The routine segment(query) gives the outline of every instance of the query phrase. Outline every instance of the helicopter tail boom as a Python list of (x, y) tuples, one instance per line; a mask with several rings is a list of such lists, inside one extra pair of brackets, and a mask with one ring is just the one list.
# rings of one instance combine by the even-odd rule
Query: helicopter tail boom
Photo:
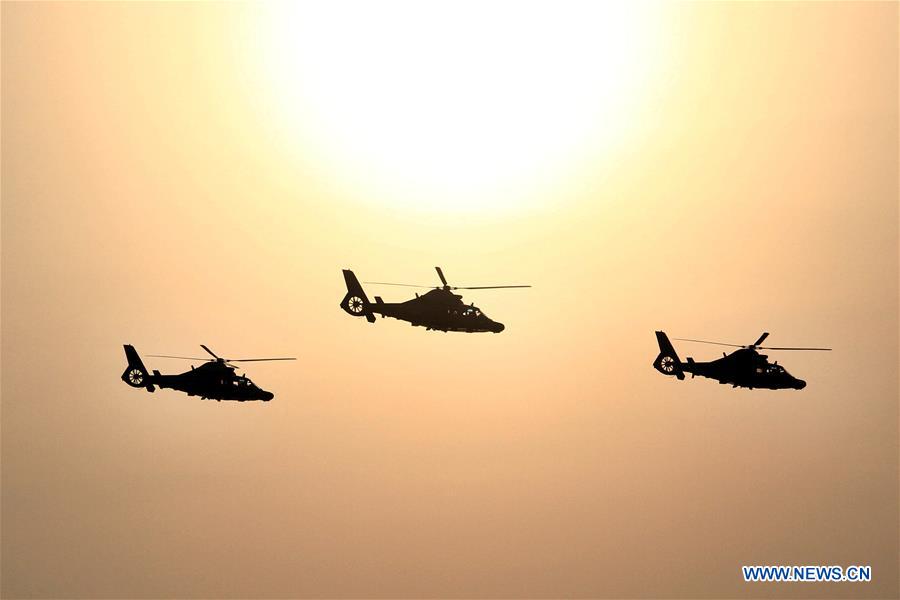
[(375, 322), (375, 317), (371, 309), (371, 305), (361, 285), (353, 272), (345, 269), (343, 273), (347, 289), (347, 293), (341, 302), (340, 307), (346, 312), (352, 316), (365, 316), (368, 322), (372, 323)]
[(685, 378), (682, 363), (665, 333), (661, 331), (656, 331), (656, 335), (660, 351), (653, 364), (653, 366), (656, 370), (665, 375), (675, 375), (680, 381)]

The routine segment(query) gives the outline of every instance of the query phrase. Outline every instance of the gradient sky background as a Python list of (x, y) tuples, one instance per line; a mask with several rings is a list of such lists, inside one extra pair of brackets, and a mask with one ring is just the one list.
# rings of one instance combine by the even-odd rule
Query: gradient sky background
[[(2, 3), (2, 593), (4, 597), (537, 597), (894, 597), (898, 596), (898, 7), (897, 3), (705, 3), (639, 7), (381, 4), (377, 8), (231, 4)], [(340, 311), (345, 267), (364, 279), (436, 284), (435, 264), (457, 285), (533, 283), (531, 290), (483, 291), (465, 295), (507, 328), (500, 336), (432, 333), (389, 319), (370, 325)], [(746, 344), (768, 330), (772, 345), (831, 346), (833, 353), (771, 353), (809, 386), (801, 392), (733, 389), (708, 380), (678, 382), (654, 372), (655, 331)], [(145, 353), (197, 354), (201, 342), (229, 356), (297, 355), (298, 363), (255, 363), (247, 374), (277, 397), (269, 404), (214, 403), (166, 390), (151, 395), (123, 384), (123, 342)], [(743, 584), (741, 564), (870, 564), (870, 584)], [(681, 357), (716, 358), (719, 348), (681, 343)], [(171, 373), (189, 364), (148, 358), (148, 367)], [(389, 301), (405, 298), (405, 289), (369, 287)]]

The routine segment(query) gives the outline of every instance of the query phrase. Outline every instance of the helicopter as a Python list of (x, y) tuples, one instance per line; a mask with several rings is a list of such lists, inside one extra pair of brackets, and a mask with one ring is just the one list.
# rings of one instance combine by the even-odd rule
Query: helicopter
[(143, 387), (149, 392), (154, 392), (156, 388), (168, 388), (184, 392), (191, 396), (199, 396), (203, 399), (246, 401), (270, 401), (275, 395), (258, 387), (247, 377), (235, 374), (235, 367), (229, 363), (241, 362), (296, 360), (295, 358), (265, 358), (231, 359), (222, 358), (214, 353), (205, 345), (201, 344), (202, 348), (214, 358), (204, 358), (160, 355), (146, 355), (154, 357), (204, 361), (203, 365), (180, 374), (164, 375), (157, 370), (149, 373), (133, 345), (123, 345), (128, 365), (120, 378), (131, 387), (139, 388)]
[[(385, 303), (379, 295), (374, 297), (375, 303), (370, 302), (354, 273), (350, 270), (343, 270), (347, 293), (339, 305), (343, 310), (354, 317), (365, 317), (369, 323), (374, 323), (376, 319), (375, 314), (410, 322), (414, 326), (422, 326), (427, 330), (464, 332), (468, 333), (481, 332), (501, 333), (505, 328), (503, 324), (492, 320), (473, 304), (466, 305), (462, 300), (462, 295), (453, 294), (453, 290), (472, 289), (527, 288), (531, 285), (476, 286), (460, 287), (449, 285), (440, 267), (434, 267), (443, 286), (435, 287), (421, 296), (417, 293), (415, 298), (399, 303)], [(431, 286), (378, 282), (366, 282), (367, 284), (427, 288)]]
[(718, 380), (720, 384), (731, 384), (734, 388), (738, 387), (772, 389), (793, 389), (800, 390), (806, 387), (806, 382), (791, 375), (777, 363), (769, 363), (766, 355), (759, 354), (756, 350), (795, 350), (830, 351), (830, 348), (790, 347), (764, 347), (759, 345), (769, 336), (768, 332), (763, 333), (752, 345), (740, 345), (694, 339), (674, 338), (678, 340), (735, 347), (739, 349), (716, 360), (708, 362), (696, 362), (689, 356), (686, 362), (681, 362), (666, 334), (661, 331), (655, 331), (660, 351), (652, 366), (662, 374), (674, 376), (682, 381), (687, 373)]

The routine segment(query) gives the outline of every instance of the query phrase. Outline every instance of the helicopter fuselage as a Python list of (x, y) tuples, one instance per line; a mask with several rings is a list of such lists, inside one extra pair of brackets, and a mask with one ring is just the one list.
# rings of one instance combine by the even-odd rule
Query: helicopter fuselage
[[(344, 268), (343, 273), (347, 291), (339, 306), (348, 314), (355, 317), (365, 317), (370, 324), (376, 321), (375, 314), (409, 322), (414, 326), (424, 327), (428, 330), (463, 332), (469, 333), (482, 332), (500, 333), (506, 328), (503, 324), (492, 320), (473, 304), (465, 304), (460, 294), (455, 294), (452, 290), (467, 289), (527, 288), (531, 285), (516, 285), (459, 287), (449, 286), (440, 267), (435, 267), (442, 285), (412, 299), (398, 303), (386, 303), (378, 296), (374, 296), (374, 302), (370, 302), (355, 274), (350, 270)], [(369, 282), (384, 285), (398, 285), (408, 287), (428, 287), (415, 285), (378, 282)]]
[(689, 357), (681, 366), (683, 371), (692, 375), (715, 379), (721, 384), (729, 384), (736, 387), (771, 389), (802, 389), (806, 386), (805, 382), (792, 376), (781, 365), (769, 363), (766, 355), (762, 355), (751, 349), (741, 349), (716, 360), (707, 362), (697, 362)]
[[(685, 379), (685, 373), (717, 380), (721, 384), (729, 384), (735, 387), (770, 389), (802, 389), (806, 387), (806, 382), (792, 376), (781, 366), (776, 363), (769, 363), (766, 355), (759, 354), (756, 349), (756, 344), (738, 349), (730, 354), (723, 354), (722, 358), (707, 362), (698, 362), (689, 357), (683, 363), (665, 333), (657, 330), (656, 335), (659, 347), (659, 353), (653, 363), (653, 367), (662, 374), (673, 376), (680, 380)], [(768, 334), (764, 334), (757, 343), (761, 342)]]
[(443, 289), (435, 289), (402, 303), (384, 303), (378, 295), (370, 306), (371, 313), (409, 322), (414, 326), (421, 326), (430, 330), (464, 332), (489, 332), (498, 333), (504, 330), (504, 324), (492, 320), (473, 304), (465, 305), (459, 295)]
[(159, 374), (155, 371), (149, 378), (150, 382), (158, 387), (172, 389), (184, 392), (191, 396), (220, 400), (251, 401), (267, 401), (273, 398), (273, 394), (258, 387), (248, 378), (236, 375), (233, 369), (228, 367), (220, 367), (216, 369), (209, 369), (216, 363), (207, 363), (184, 373), (167, 375)]
[(126, 344), (125, 349), (128, 365), (120, 378), (131, 387), (142, 387), (151, 392), (155, 391), (155, 387), (172, 389), (186, 393), (190, 396), (199, 396), (206, 399), (237, 401), (270, 401), (275, 395), (258, 387), (249, 378), (235, 374), (234, 368), (217, 361), (206, 362), (200, 366), (179, 374), (162, 374), (156, 370), (149, 372), (132, 346)]

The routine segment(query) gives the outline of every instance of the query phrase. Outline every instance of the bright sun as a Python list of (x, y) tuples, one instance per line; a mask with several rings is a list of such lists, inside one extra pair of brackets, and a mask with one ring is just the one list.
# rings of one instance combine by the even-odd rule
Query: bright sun
[(361, 195), (411, 208), (442, 211), (507, 208), (529, 203), (529, 190), (559, 175), (586, 154), (615, 145), (635, 117), (632, 106), (654, 58), (652, 16), (646, 6), (612, 2), (560, 3), (437, 3), (407, 2), (268, 4), (262, 52), (266, 85), (277, 100), (277, 120), (291, 125), (283, 133), (316, 149), (334, 179), (358, 187)]

